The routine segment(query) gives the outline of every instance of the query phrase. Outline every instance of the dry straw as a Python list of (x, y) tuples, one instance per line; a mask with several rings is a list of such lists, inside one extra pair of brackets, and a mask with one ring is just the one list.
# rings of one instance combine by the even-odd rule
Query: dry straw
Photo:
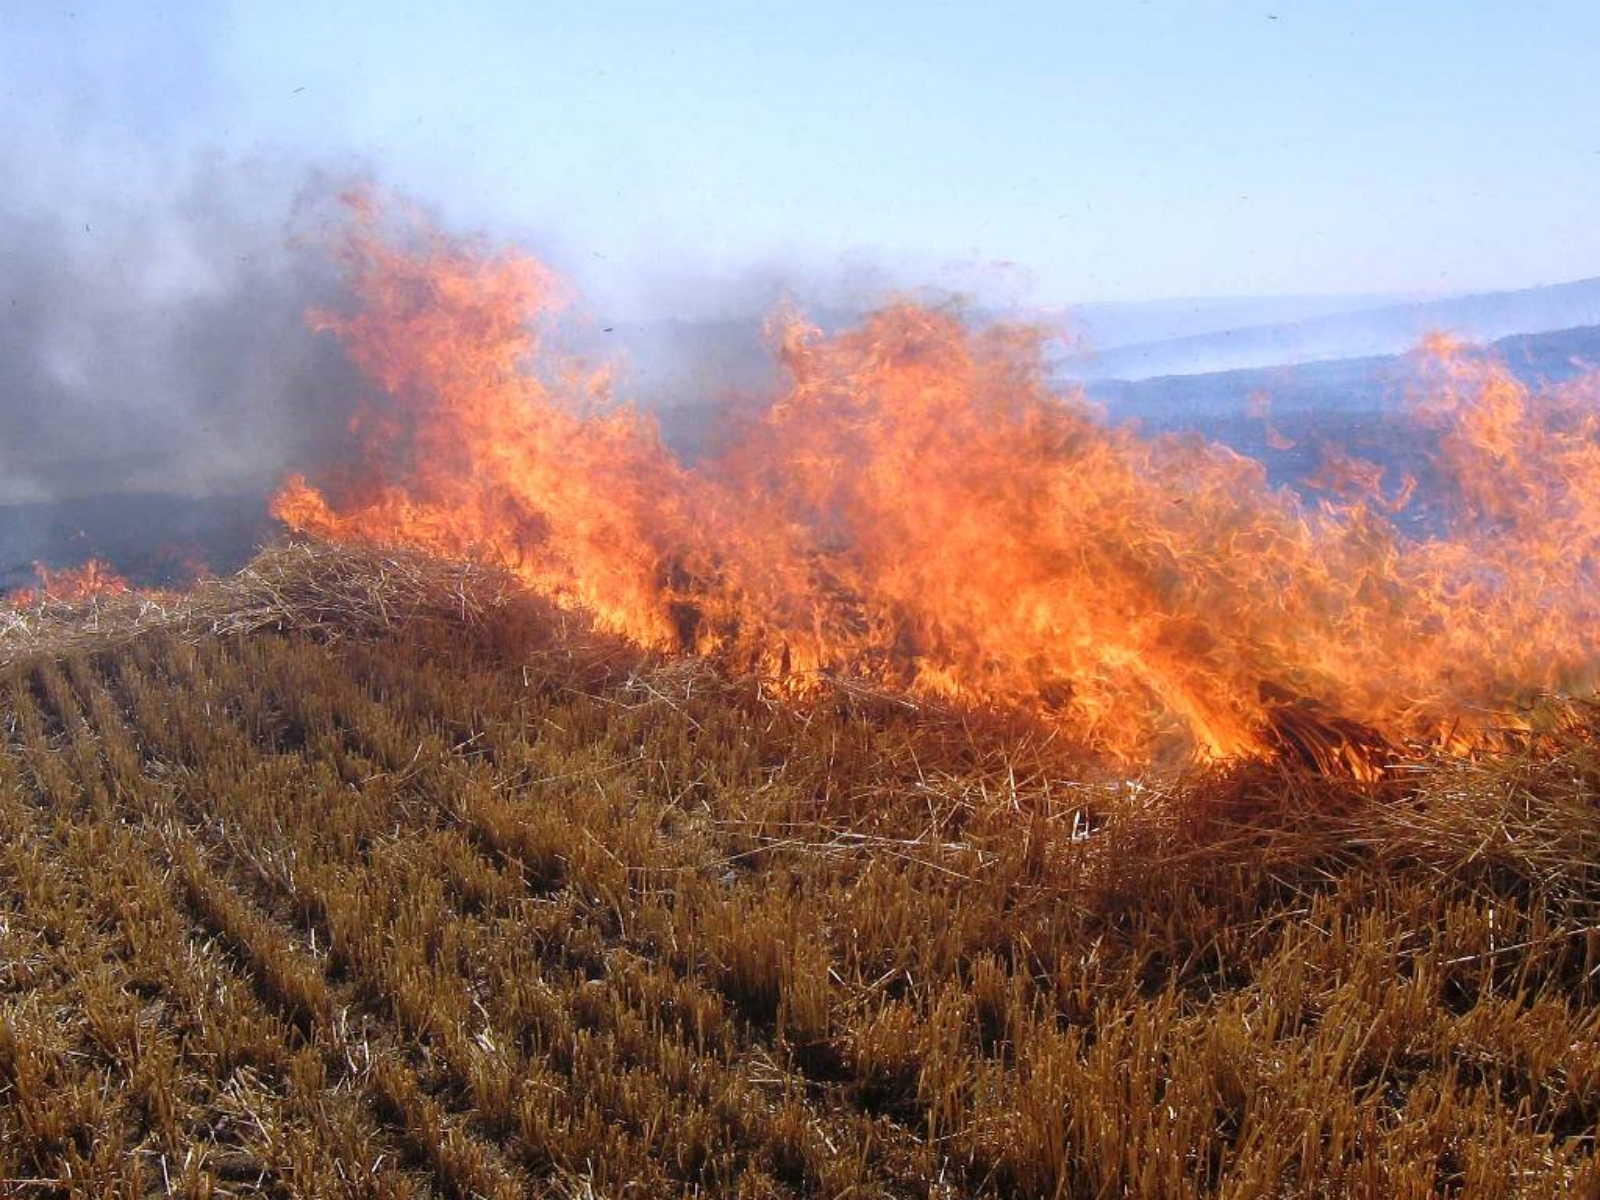
[(502, 1195), (1143, 1197), (1592, 1195), (1600, 1185), (1600, 720), (1584, 706), (1478, 757), (1401, 756), (1374, 776), (1316, 768), (1359, 754), (1364, 735), (1295, 709), (1282, 760), (1129, 780), (1018, 718), (922, 705), (858, 684), (779, 702), (762, 682), (618, 649), (480, 568), (304, 543), (270, 549), (240, 574), (171, 598), (123, 596), (14, 614), (0, 636), (0, 938), (0, 1179), (52, 1194)]
[(108, 649), (155, 630), (188, 637), (249, 634), (266, 629), (330, 639), (376, 635), (419, 623), (479, 624), (487, 612), (506, 606), (512, 591), (506, 578), (487, 567), (401, 551), (335, 546), (298, 539), (267, 548), (234, 576), (203, 580), (187, 592), (141, 591), (96, 594), (76, 603), (45, 598), (24, 609), (0, 609), (0, 666), (28, 659)]

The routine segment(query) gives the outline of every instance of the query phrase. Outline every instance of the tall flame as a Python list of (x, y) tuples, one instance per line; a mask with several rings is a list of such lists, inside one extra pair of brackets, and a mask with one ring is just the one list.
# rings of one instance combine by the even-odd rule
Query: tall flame
[(955, 312), (894, 303), (834, 337), (780, 312), (771, 333), (786, 383), (771, 405), (693, 469), (671, 456), (650, 418), (610, 402), (610, 378), (550, 350), (540, 334), (559, 297), (556, 281), (533, 260), (390, 220), (361, 200), (343, 251), (357, 310), (318, 318), (386, 395), (353, 424), (356, 452), (323, 487), (292, 477), (277, 495), (274, 512), (292, 527), (330, 538), (404, 544), (499, 562), (540, 591), (646, 646), (712, 655), (802, 688), (823, 673), (855, 674), (955, 700), (1022, 707), (1108, 754), (1136, 760), (1182, 748), (1210, 757), (1261, 753), (1305, 715), (1395, 741), (1473, 737), (1488, 717), (1542, 690), (1588, 688), (1595, 682), (1596, 552), (1600, 547), (1600, 462), (1595, 379), (1533, 393), (1500, 365), (1440, 339), (1428, 345), (1412, 417), (1438, 441), (1435, 491), (1448, 502), (1433, 534), (1405, 535), (1393, 515), (1412, 501), (1409, 483), (1386, 494), (1377, 467), (1332, 455), (1323, 473), (1329, 496), (1315, 505), (1268, 484), (1261, 464), (1194, 436), (1149, 437), (1102, 420), (1078, 393), (1049, 383), (1038, 330), (1011, 325), (972, 328)]

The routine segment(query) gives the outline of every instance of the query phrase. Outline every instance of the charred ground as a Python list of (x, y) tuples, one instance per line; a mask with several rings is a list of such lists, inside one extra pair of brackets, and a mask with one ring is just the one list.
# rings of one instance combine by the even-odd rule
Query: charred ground
[(403, 563), (307, 553), (224, 598), (245, 617), (228, 624), (217, 596), (119, 629), (119, 611), (37, 620), (0, 678), (0, 1176), (19, 1194), (984, 1196), (1573, 1195), (1597, 1186), (1595, 1129), (1600, 1117), (1600, 721), (1581, 713), (1523, 748), (1475, 761), (1420, 761), (1371, 786), (1258, 766), (1164, 782), (1108, 778), (1026, 728), (843, 689), (802, 709), (689, 664), (649, 660), (554, 614)]

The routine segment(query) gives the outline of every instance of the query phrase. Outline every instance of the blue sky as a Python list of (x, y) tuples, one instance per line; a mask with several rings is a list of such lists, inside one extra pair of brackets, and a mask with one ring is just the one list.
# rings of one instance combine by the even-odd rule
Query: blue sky
[(112, 187), (134, 208), (196, 154), (226, 163), (289, 158), (366, 169), (442, 210), (452, 222), (522, 236), (604, 290), (659, 274), (734, 274), (753, 265), (823, 271), (875, 261), (905, 283), (979, 281), (1041, 304), (1186, 295), (1452, 291), (1525, 285), (1600, 274), (1600, 4), (1425, 3), (1075, 4), (601, 4), (51, 3), (11, 0), (0, 13), (0, 99), (21, 150), (2, 188), (35, 201)]

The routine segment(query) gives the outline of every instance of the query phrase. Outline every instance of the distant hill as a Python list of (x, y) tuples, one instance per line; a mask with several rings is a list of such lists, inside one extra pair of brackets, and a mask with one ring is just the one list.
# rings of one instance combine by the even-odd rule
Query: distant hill
[(1481, 342), (1523, 333), (1535, 333), (1600, 324), (1600, 277), (1557, 285), (1402, 303), (1286, 319), (1158, 340), (1113, 346), (1061, 357), (1055, 364), (1064, 376), (1079, 379), (1142, 379), (1165, 375), (1183, 375), (1399, 353), (1430, 331), (1442, 330)]
[[(1119, 418), (1136, 417), (1158, 427), (1205, 427), (1216, 419), (1247, 416), (1252, 396), (1265, 393), (1276, 418), (1292, 414), (1378, 413), (1395, 409), (1416, 369), (1407, 352), (1196, 374), (1183, 374), (1131, 380), (1097, 379), (1086, 384), (1087, 395)], [(1600, 323), (1580, 327), (1500, 338), (1489, 346), (1525, 382), (1560, 382), (1600, 367)]]
[(1309, 296), (1189, 297), (1127, 302), (1077, 302), (1056, 310), (1027, 310), (1014, 314), (1022, 319), (1059, 318), (1070, 338), (1088, 353), (1100, 354), (1123, 347), (1159, 343), (1249, 327), (1290, 323), (1402, 304), (1414, 298), (1391, 293)]
[[(1063, 330), (1070, 343), (1093, 348), (1059, 354), (1051, 364), (1061, 378), (1087, 381), (1142, 380), (1172, 375), (1194, 376), (1270, 367), (1394, 355), (1410, 349), (1427, 333), (1443, 329), (1476, 342), (1600, 324), (1600, 278), (1520, 290), (1420, 300), (1381, 295), (1245, 297), (1201, 297), (1135, 302), (1090, 302), (1057, 309), (969, 309), (978, 325), (997, 320), (1044, 321)], [(695, 452), (714, 408), (733, 397), (766, 394), (778, 379), (762, 310), (715, 320), (639, 319), (563, 327), (561, 345), (617, 368), (617, 395), (661, 414), (669, 438), (681, 451)], [(862, 311), (834, 307), (804, 310), (825, 332), (849, 327), (860, 319)]]
[[(1433, 439), (1405, 419), (1401, 409), (1407, 388), (1416, 381), (1416, 363), (1409, 355), (1391, 355), (1130, 381), (1104, 380), (1087, 384), (1085, 393), (1115, 421), (1136, 421), (1149, 432), (1194, 432), (1262, 463), (1272, 484), (1301, 488), (1319, 470), (1328, 444), (1386, 467), (1386, 487), (1395, 488), (1406, 474), (1422, 483), (1417, 502), (1398, 518), (1402, 524), (1425, 529), (1436, 514), (1430, 507)], [(1600, 367), (1600, 324), (1500, 339), (1490, 347), (1523, 381), (1559, 383)], [(1270, 420), (1252, 411), (1252, 397), (1263, 396), (1269, 405)]]

